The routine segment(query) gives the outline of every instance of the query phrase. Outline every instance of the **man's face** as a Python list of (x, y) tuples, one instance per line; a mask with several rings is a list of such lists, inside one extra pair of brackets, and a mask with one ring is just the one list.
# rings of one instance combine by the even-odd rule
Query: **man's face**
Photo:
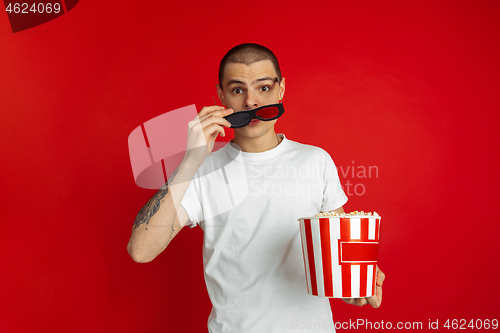
[[(279, 85), (277, 82), (277, 75), (271, 60), (263, 60), (249, 65), (238, 63), (226, 63), (222, 85), (223, 89), (217, 84), (218, 95), (222, 103), (228, 108), (232, 108), (235, 112), (253, 109), (261, 106), (278, 103), (283, 97), (285, 89), (284, 77)], [(235, 131), (241, 135), (251, 137), (257, 137), (262, 135), (271, 129), (277, 121), (277, 119), (270, 121), (260, 121), (256, 123), (252, 123), (244, 127), (235, 129)]]

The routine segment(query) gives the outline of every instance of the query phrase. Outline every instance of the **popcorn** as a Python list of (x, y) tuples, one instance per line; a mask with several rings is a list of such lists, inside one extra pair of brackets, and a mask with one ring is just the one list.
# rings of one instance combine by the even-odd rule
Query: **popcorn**
[(378, 213), (374, 211), (373, 213), (371, 212), (358, 211), (354, 211), (349, 213), (340, 213), (340, 214), (333, 211), (328, 212), (320, 213), (319, 213), (314, 216), (317, 217), (330, 216), (346, 218), (347, 217), (365, 217), (369, 216), (380, 217)]

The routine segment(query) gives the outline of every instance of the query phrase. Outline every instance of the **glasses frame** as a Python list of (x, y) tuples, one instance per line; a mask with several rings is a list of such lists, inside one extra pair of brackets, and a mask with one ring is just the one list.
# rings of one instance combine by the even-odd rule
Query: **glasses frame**
[[(256, 118), (262, 121), (269, 121), (277, 119), (282, 116), (285, 111), (282, 103), (276, 103), (278, 104), (273, 104), (267, 105), (250, 110), (239, 111), (223, 117), (231, 123), (231, 128), (239, 128), (247, 126), (251, 122), (253, 118)], [(264, 119), (257, 116), (257, 112), (260, 110), (268, 108), (272, 108), (273, 107), (277, 107), (279, 111), (277, 116), (274, 117), (269, 119)], [(246, 124), (240, 125), (235, 125), (234, 126), (230, 119), (237, 115), (241, 115), (242, 112), (250, 115), (249, 120)]]

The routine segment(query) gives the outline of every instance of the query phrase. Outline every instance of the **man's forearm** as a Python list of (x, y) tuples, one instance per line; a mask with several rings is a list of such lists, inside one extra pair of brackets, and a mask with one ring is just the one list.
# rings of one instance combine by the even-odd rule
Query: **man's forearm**
[(132, 234), (127, 249), (129, 253), (136, 262), (147, 262), (153, 260), (168, 244), (175, 235), (179, 232), (182, 227), (179, 222), (177, 211), (191, 181), (199, 166), (200, 165), (183, 160), (178, 167), (169, 178), (167, 182), (144, 206), (137, 215), (132, 228)]

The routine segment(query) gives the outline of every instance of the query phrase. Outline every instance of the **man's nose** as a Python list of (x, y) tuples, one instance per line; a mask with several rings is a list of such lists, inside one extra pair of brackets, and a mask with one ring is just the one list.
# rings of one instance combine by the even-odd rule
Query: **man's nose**
[(252, 109), (258, 107), (258, 103), (256, 94), (252, 91), (248, 91), (245, 102), (245, 108)]

